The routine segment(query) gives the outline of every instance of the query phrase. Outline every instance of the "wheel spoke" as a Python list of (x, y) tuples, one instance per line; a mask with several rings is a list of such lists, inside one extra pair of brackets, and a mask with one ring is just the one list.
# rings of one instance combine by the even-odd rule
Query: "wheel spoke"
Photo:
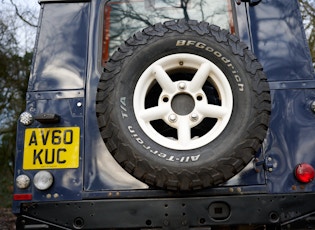
[(164, 115), (166, 115), (170, 109), (169, 110), (168, 106), (157, 106), (155, 107), (149, 108), (138, 112), (139, 117), (143, 120), (147, 122), (155, 120), (162, 119)]
[(201, 89), (205, 83), (209, 75), (211, 69), (211, 65), (208, 63), (203, 63), (198, 70), (194, 76), (190, 84), (190, 88), (191, 92), (195, 92)]
[(201, 105), (196, 108), (198, 111), (200, 113), (206, 117), (213, 118), (222, 118), (226, 115), (228, 114), (228, 109), (222, 106), (220, 106), (208, 104), (209, 105)]
[(176, 87), (174, 83), (170, 78), (169, 76), (165, 71), (162, 66), (158, 65), (154, 65), (156, 66), (153, 66), (153, 72), (157, 81), (161, 87), (165, 92), (170, 93), (170, 94), (175, 92), (176, 91)]
[(181, 145), (186, 146), (184, 145), (189, 145), (189, 144), (191, 141), (191, 129), (189, 119), (186, 117), (180, 117), (178, 121), (178, 126), (177, 130), (178, 140), (179, 141)]

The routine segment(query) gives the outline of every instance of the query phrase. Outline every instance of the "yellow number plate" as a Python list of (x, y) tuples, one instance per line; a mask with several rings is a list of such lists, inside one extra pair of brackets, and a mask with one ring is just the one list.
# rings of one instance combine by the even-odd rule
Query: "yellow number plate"
[(80, 127), (64, 127), (62, 128), (34, 128), (26, 129), (25, 133), (24, 146), (24, 150), (23, 169), (50, 169), (59, 168), (57, 169), (66, 168), (79, 168), (79, 156), (80, 134)]

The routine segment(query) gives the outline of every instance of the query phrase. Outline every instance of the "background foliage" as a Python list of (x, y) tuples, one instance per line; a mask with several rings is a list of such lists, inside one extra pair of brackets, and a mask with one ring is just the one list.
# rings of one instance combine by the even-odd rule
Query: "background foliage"
[(300, 1), (301, 9), (304, 25), (305, 28), (308, 41), (312, 57), (314, 69), (315, 67), (315, 0), (298, 0)]
[(38, 14), (38, 5), (30, 4), (31, 0), (25, 1), (29, 4), (21, 4), (22, 0), (0, 0), (0, 90), (0, 176), (0, 207), (8, 207), (11, 205), (13, 185), (13, 175), (15, 151), (16, 122), (20, 113), (24, 110), (25, 104), (25, 94), (27, 87), (31, 64), (32, 56), (32, 49), (34, 44)]
[[(24, 110), (25, 104), (25, 94), (27, 87), (28, 79), (30, 72), (32, 56), (32, 49), (34, 45), (39, 7), (36, 0), (29, 0), (25, 1), (17, 0), (0, 0), (0, 93), (0, 184), (0, 206), (9, 207), (11, 203), (11, 197), (13, 186), (13, 175), (15, 151), (16, 122), (20, 113)], [(315, 63), (315, 0), (298, 0), (300, 1), (303, 20), (309, 45), (313, 59), (313, 63)]]

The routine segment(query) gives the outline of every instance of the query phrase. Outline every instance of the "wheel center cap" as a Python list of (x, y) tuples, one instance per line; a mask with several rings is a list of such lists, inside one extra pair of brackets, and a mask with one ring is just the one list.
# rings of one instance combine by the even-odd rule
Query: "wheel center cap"
[(190, 95), (186, 94), (177, 94), (173, 99), (171, 103), (171, 106), (174, 112), (179, 115), (186, 115), (190, 114), (193, 110), (195, 106), (195, 104), (194, 100)]

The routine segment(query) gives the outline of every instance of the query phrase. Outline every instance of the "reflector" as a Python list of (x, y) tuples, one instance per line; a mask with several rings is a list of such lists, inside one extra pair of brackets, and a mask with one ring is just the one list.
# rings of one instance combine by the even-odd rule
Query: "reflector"
[(32, 200), (32, 194), (14, 194), (13, 196), (13, 200), (17, 201), (26, 200)]
[(297, 179), (298, 180), (303, 183), (307, 183), (311, 182), (314, 178), (315, 172), (314, 168), (309, 164), (305, 163), (300, 163), (302, 164), (298, 164), (295, 169), (295, 175)]

